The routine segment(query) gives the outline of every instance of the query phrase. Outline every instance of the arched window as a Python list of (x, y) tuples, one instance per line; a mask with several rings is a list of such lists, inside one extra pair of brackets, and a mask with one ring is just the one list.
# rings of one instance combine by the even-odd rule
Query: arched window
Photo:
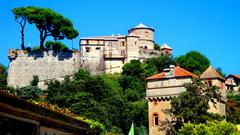
[(153, 126), (158, 126), (159, 124), (159, 117), (158, 113), (154, 113), (153, 116), (152, 120), (153, 124)]

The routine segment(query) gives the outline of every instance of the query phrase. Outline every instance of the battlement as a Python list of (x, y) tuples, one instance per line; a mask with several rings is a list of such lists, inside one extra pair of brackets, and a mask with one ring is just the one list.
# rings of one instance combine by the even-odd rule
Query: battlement
[(28, 52), (24, 50), (22, 50), (10, 49), (8, 55), (11, 62), (10, 62), (8, 74), (8, 85), (14, 87), (21, 87), (29, 85), (31, 80), (32, 80), (34, 75), (38, 76), (40, 81), (38, 85), (42, 88), (46, 88), (45, 85), (45, 81), (52, 80), (56, 79), (59, 80), (63, 79), (64, 77), (73, 75), (80, 67), (80, 52), (78, 51), (59, 52), (57, 51), (41, 51), (33, 52), (35, 51)]

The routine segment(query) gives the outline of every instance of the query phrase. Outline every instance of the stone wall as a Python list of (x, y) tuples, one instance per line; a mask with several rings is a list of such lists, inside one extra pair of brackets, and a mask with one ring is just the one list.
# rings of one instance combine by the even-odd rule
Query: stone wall
[(65, 52), (55, 52), (51, 51), (47, 52), (32, 52), (28, 53), (21, 50), (13, 52), (17, 55), (15, 57), (11, 57), (10, 60), (11, 61), (9, 66), (8, 77), (8, 85), (14, 87), (21, 87), (29, 85), (30, 81), (32, 80), (34, 75), (38, 76), (40, 81), (39, 84), (41, 88), (46, 88), (44, 85), (44, 81), (55, 79), (60, 80), (64, 78), (66, 76), (70, 76), (74, 74), (80, 67), (80, 54), (78, 51), (72, 52), (73, 51)]
[(129, 32), (129, 36), (130, 35), (138, 36), (139, 37), (139, 41), (143, 42), (138, 44), (140, 45), (140, 46), (144, 48), (147, 47), (147, 49), (154, 49), (154, 31), (151, 29), (141, 28), (143, 29), (139, 28), (136, 28), (138, 29), (133, 29)]

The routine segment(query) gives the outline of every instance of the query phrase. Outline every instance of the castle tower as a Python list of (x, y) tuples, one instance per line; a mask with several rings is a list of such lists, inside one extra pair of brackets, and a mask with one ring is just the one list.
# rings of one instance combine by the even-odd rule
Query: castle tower
[(139, 50), (140, 52), (139, 45), (139, 41), (140, 43), (139, 38), (139, 37), (131, 35), (127, 35), (129, 36), (126, 36), (126, 40), (127, 46), (126, 45), (127, 58), (127, 62), (131, 62), (130, 61), (135, 59), (135, 60), (139, 59), (140, 55), (139, 57)]
[(210, 65), (200, 76), (200, 77), (203, 81), (207, 82), (209, 86), (215, 86), (219, 87), (219, 91), (222, 97), (220, 102), (218, 101), (217, 101), (215, 106), (217, 107), (214, 107), (212, 103), (209, 104), (210, 108), (208, 111), (212, 113), (217, 113), (223, 116), (226, 115), (226, 107), (224, 102), (221, 101), (226, 101), (226, 93), (225, 82), (225, 78), (224, 78)]
[(139, 47), (141, 47), (147, 49), (154, 49), (154, 29), (146, 26), (145, 25), (141, 23), (142, 24), (140, 24), (137, 26), (128, 30), (129, 35), (131, 35), (138, 36), (139, 38)]
[(167, 45), (169, 44), (164, 43), (160, 48), (160, 53), (165, 56), (172, 56), (172, 48)]

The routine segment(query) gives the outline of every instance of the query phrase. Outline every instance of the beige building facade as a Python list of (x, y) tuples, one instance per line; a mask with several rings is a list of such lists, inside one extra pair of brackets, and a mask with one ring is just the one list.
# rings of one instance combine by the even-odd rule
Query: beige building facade
[(143, 24), (139, 24), (139, 25), (135, 27), (128, 30), (128, 35), (122, 35), (102, 36), (84, 37), (80, 39), (81, 65), (82, 67), (87, 68), (90, 72), (95, 73), (101, 72), (110, 73), (120, 73), (124, 64), (134, 59), (139, 60), (160, 55), (160, 50), (154, 50), (154, 29)]
[[(149, 127), (149, 135), (156, 135), (160, 134), (164, 135), (167, 131), (166, 127), (167, 126), (162, 123), (167, 123), (167, 121), (171, 121), (173, 119), (164, 111), (171, 108), (171, 97), (177, 96), (181, 93), (185, 91), (184, 83), (187, 83), (192, 82), (192, 78), (199, 78), (196, 75), (178, 66), (170, 66), (170, 68), (166, 69), (162, 72), (160, 73), (147, 78), (146, 98), (148, 101), (148, 105)], [(224, 81), (222, 77), (218, 74), (217, 76), (215, 73), (215, 69), (214, 69), (210, 66), (200, 77), (204, 80), (202, 81), (206, 81), (211, 85), (215, 85), (219, 87), (223, 97), (225, 97), (224, 93), (225, 89)], [(213, 103), (209, 103), (210, 107), (209, 112), (217, 113), (221, 115), (225, 115), (225, 104), (219, 101), (217, 101), (216, 108), (211, 104)], [(214, 72), (213, 74), (212, 76), (212, 72)]]
[(227, 92), (235, 94), (233, 93), (239, 93), (240, 91), (240, 75), (237, 75), (232, 74), (228, 75), (225, 79), (226, 79), (226, 86)]

